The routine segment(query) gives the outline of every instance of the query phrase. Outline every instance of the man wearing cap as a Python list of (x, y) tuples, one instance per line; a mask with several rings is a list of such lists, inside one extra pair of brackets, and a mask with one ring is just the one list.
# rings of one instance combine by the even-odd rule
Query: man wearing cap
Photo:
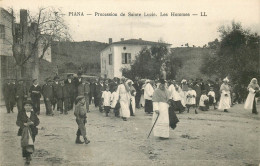
[(42, 88), (42, 94), (44, 98), (44, 102), (46, 107), (46, 115), (50, 115), (51, 116), (53, 115), (52, 106), (51, 102), (53, 98), (53, 90), (52, 81), (51, 79), (47, 79), (47, 84), (45, 84)]
[(17, 104), (18, 112), (22, 110), (23, 108), (23, 103), (24, 101), (27, 97), (27, 89), (25, 85), (24, 84), (24, 80), (22, 79), (21, 78), (18, 82), (18, 84), (16, 88), (16, 96)]
[(39, 115), (40, 113), (40, 104), (41, 92), (41, 88), (38, 84), (38, 83), (37, 79), (34, 79), (33, 81), (33, 85), (30, 87), (29, 92), (31, 97), (32, 103), (33, 108), (36, 114)]
[(81, 144), (84, 142), (81, 142), (80, 137), (80, 135), (82, 135), (84, 139), (85, 144), (87, 144), (91, 142), (87, 139), (86, 134), (86, 130), (85, 123), (87, 122), (86, 117), (87, 119), (86, 113), (86, 109), (84, 108), (85, 102), (85, 97), (83, 96), (78, 96), (75, 101), (75, 109), (74, 114), (76, 117), (76, 121), (78, 125), (78, 129), (76, 135), (77, 135), (75, 143), (77, 144)]
[(7, 113), (13, 112), (13, 108), (15, 104), (15, 84), (13, 84), (11, 79), (7, 79), (6, 82), (3, 87), (3, 93), (6, 107), (7, 111)]

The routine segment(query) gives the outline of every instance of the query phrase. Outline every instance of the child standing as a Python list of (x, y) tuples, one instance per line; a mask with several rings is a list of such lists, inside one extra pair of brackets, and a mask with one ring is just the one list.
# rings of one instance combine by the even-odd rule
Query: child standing
[(102, 101), (106, 115), (107, 118), (108, 116), (108, 114), (110, 111), (111, 106), (110, 108), (111, 105), (111, 98), (112, 96), (110, 91), (109, 90), (109, 86), (107, 86), (105, 91), (103, 91), (102, 96)]
[(114, 110), (114, 113), (116, 117), (119, 117), (119, 113), (120, 105), (118, 98), (119, 97), (117, 91), (117, 86), (115, 86), (115, 89), (114, 87), (111, 99), (112, 103), (111, 104), (111, 108), (115, 109)]
[(87, 112), (85, 106), (85, 97), (83, 96), (78, 96), (75, 101), (76, 106), (75, 107), (74, 115), (76, 116), (76, 121), (78, 125), (77, 135), (75, 143), (78, 144), (83, 144), (80, 139), (80, 135), (82, 135), (84, 139), (85, 144), (87, 144), (91, 142), (87, 139), (86, 134), (86, 130), (85, 123), (87, 122), (86, 118), (87, 118), (86, 114)]
[(186, 105), (188, 110), (186, 111), (189, 113), (190, 106), (191, 107), (195, 108), (195, 114), (197, 114), (196, 105), (196, 91), (194, 90), (190, 87), (189, 86), (187, 93)]
[(213, 87), (210, 87), (210, 91), (208, 92), (209, 102), (209, 106), (212, 106), (213, 104), (214, 108), (214, 109), (218, 109), (215, 107), (216, 103), (215, 94)]
[(208, 101), (209, 99), (207, 95), (206, 94), (206, 90), (203, 90), (202, 93), (202, 95), (201, 95), (199, 104), (200, 110), (205, 111), (209, 110), (208, 109)]

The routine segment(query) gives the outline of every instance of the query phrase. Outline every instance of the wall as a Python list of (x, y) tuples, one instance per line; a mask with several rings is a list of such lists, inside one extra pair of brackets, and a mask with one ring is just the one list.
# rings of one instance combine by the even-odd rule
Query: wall
[[(114, 77), (122, 77), (122, 73), (121, 69), (126, 67), (130, 68), (130, 64), (122, 64), (122, 53), (131, 53), (131, 59), (132, 63), (134, 61), (136, 56), (145, 46), (143, 45), (118, 45), (114, 46), (115, 59), (114, 68)], [(126, 49), (125, 50), (122, 48), (126, 47)]]
[[(101, 77), (105, 77), (106, 74), (107, 76), (107, 78), (113, 78), (114, 76), (114, 68), (115, 58), (114, 47), (108, 46), (110, 47), (108, 47), (102, 51), (101, 51), (100, 55), (101, 67)], [(112, 65), (109, 65), (109, 54), (112, 54)]]

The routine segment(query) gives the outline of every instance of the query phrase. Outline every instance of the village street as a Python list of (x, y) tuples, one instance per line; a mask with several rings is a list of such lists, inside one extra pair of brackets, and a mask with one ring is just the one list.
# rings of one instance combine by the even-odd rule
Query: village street
[[(87, 145), (84, 144), (80, 145), (75, 144), (77, 125), (72, 111), (67, 115), (60, 115), (56, 110), (54, 117), (46, 116), (44, 104), (41, 104), (41, 109), (39, 132), (36, 138), (35, 149), (31, 166), (46, 166), (50, 165), (79, 166), (93, 165), (104, 166), (115, 166), (130, 165), (137, 166), (141, 165), (145, 166), (149, 165), (190, 166), (209, 166), (220, 165), (218, 166), (232, 165), (236, 166), (243, 165), (248, 166), (260, 164), (260, 115), (254, 115), (249, 111), (244, 110), (242, 105), (236, 105), (230, 109), (229, 114), (219, 110), (211, 110), (207, 112), (200, 111), (197, 115), (192, 111), (189, 113), (177, 114), (180, 121), (175, 130), (170, 130), (170, 140), (160, 140), (151, 135), (149, 139), (146, 138), (152, 126), (151, 122), (152, 116), (146, 115), (142, 109), (137, 109), (135, 117), (131, 117), (128, 121), (124, 121), (120, 118), (115, 118), (111, 113), (108, 118), (91, 105), (88, 115), (87, 134), (91, 142)], [(15, 113), (7, 114), (4, 105), (0, 109), (0, 117), (1, 123), (0, 132), (1, 166), (20, 166), (24, 164), (21, 152), (20, 141), (20, 137), (17, 136), (18, 126), (16, 126), (17, 109), (15, 107)], [(260, 105), (258, 104), (256, 109), (260, 110)]]

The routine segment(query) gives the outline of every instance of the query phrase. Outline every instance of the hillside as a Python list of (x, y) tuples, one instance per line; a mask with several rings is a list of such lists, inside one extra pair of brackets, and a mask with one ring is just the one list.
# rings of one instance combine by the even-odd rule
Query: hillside
[(203, 58), (211, 53), (211, 50), (207, 48), (197, 48), (199, 47), (194, 48), (184, 47), (186, 48), (183, 47), (179, 48), (173, 48), (171, 49), (173, 56), (174, 56), (180, 59), (182, 64), (181, 68), (177, 71), (176, 78), (177, 80), (186, 79), (194, 79), (198, 78), (207, 79), (212, 79), (215, 77), (213, 76), (209, 78), (208, 76), (204, 75), (200, 72), (200, 67), (202, 66), (203, 62)]
[(93, 73), (97, 74), (99, 72), (100, 68), (100, 51), (106, 47), (107, 45), (106, 43), (102, 43), (94, 41), (84, 41), (82, 42), (57, 42), (53, 43), (52, 48), (52, 60), (53, 64), (57, 66), (59, 70), (59, 73), (68, 72), (77, 72), (79, 67), (83, 67), (85, 71), (89, 73)]

